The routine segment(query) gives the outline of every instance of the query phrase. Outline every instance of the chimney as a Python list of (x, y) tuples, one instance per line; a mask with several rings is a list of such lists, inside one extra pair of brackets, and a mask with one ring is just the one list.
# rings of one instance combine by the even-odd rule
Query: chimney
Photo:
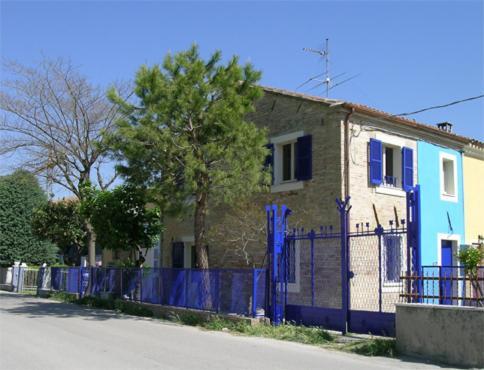
[(446, 132), (451, 133), (452, 131), (452, 124), (449, 122), (442, 122), (437, 124), (438, 129), (439, 129)]

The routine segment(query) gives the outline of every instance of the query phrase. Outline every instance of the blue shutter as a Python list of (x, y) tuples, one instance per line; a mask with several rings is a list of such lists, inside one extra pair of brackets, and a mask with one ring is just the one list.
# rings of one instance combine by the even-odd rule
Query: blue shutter
[(296, 152), (296, 159), (295, 163), (296, 167), (295, 174), (297, 180), (310, 180), (312, 177), (312, 135), (306, 135), (297, 139)]
[(268, 144), (267, 143), (266, 148), (269, 149), (269, 153), (266, 157), (265, 161), (264, 166), (266, 169), (270, 167), (271, 168), (272, 182), (270, 183), (274, 184), (274, 144)]
[(410, 191), (413, 186), (413, 150), (404, 146), (402, 149), (402, 186), (405, 191)]
[(382, 159), (383, 155), (382, 148), (382, 141), (375, 139), (370, 139), (370, 154), (369, 152), (370, 160), (370, 183), (374, 185), (378, 185), (382, 184), (383, 178), (383, 163)]

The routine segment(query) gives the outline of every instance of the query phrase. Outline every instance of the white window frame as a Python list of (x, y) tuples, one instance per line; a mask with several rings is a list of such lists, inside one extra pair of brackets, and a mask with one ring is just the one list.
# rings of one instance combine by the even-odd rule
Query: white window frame
[(381, 249), (382, 263), (381, 270), (382, 292), (396, 292), (400, 291), (403, 283), (401, 280), (397, 282), (391, 282), (386, 280), (386, 260), (387, 248), (385, 242), (386, 237), (398, 238), (400, 241), (400, 276), (403, 270), (405, 272), (405, 261), (406, 257), (403, 243), (404, 240), (401, 234), (384, 234), (382, 237)]
[[(458, 195), (457, 164), (458, 164), (457, 159), (455, 155), (443, 152), (440, 152), (439, 159), (440, 186), (440, 196), (441, 200), (445, 201), (454, 202), (458, 202)], [(444, 160), (451, 161), (453, 162), (453, 172), (454, 190), (455, 190), (454, 194), (449, 194), (445, 193), (445, 181), (444, 168), (443, 163), (444, 165)]]
[[(304, 131), (298, 131), (291, 133), (270, 138), (270, 143), (274, 145), (273, 165), (274, 183), (271, 187), (271, 193), (286, 191), (298, 190), (304, 187), (303, 181), (298, 181), (295, 177), (295, 156), (294, 143), (296, 143), (298, 138), (304, 136)], [(287, 144), (292, 144), (291, 170), (293, 179), (284, 181), (282, 180), (283, 172), (283, 161), (282, 163), (283, 154), (282, 147)]]
[(180, 241), (184, 243), (184, 268), (191, 268), (193, 267), (191, 263), (192, 262), (191, 257), (191, 251), (192, 247), (194, 244), (194, 237), (192, 236), (184, 236), (180, 238)]
[[(401, 154), (402, 148), (406, 146), (405, 141), (401, 138), (392, 136), (379, 132), (376, 133), (376, 138), (382, 142), (382, 148), (388, 147), (392, 147), (395, 149), (399, 149), (400, 154), (399, 157), (399, 163), (396, 170), (401, 172), (402, 162)], [(383, 184), (384, 178), (384, 174), (382, 180), (382, 184), (378, 186), (375, 186), (375, 192), (381, 194), (389, 195), (399, 197), (406, 197), (406, 193), (403, 189), (403, 184), (401, 184), (401, 175), (396, 177), (400, 180), (400, 186), (396, 187), (388, 187)], [(383, 150), (382, 157), (382, 173), (384, 173), (386, 157)], [(395, 160), (396, 160), (394, 155), (394, 168), (395, 166)], [(411, 147), (414, 151), (415, 154), (415, 148)]]

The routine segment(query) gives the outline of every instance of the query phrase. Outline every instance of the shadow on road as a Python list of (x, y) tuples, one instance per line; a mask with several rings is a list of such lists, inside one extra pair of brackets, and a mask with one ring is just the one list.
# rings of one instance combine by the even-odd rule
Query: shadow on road
[(77, 305), (52, 301), (46, 299), (10, 293), (0, 292), (0, 314), (9, 314), (22, 315), (31, 318), (54, 316), (58, 318), (69, 318), (76, 317), (88, 320), (95, 320), (100, 321), (112, 319), (131, 319), (146, 320), (145, 318), (123, 315), (113, 311), (98, 309), (93, 309)]

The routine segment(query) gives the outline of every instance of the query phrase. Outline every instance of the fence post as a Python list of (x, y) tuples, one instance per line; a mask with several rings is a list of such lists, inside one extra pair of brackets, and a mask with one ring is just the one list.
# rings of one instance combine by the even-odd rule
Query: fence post
[(315, 286), (314, 265), (314, 242), (315, 234), (314, 230), (311, 230), (308, 236), (309, 236), (310, 240), (310, 260), (311, 280), (311, 305), (314, 306), (315, 304)]
[(378, 278), (379, 282), (378, 291), (378, 300), (379, 312), (382, 312), (382, 241), (381, 243), (383, 233), (384, 231), (382, 226), (378, 225), (375, 231), (378, 238)]
[(23, 269), (19, 263), (17, 279), (17, 292), (18, 294), (21, 290), (20, 289), (21, 279), (23, 283), (23, 277), (21, 277)]
[(140, 300), (138, 301), (143, 302), (143, 271), (142, 267), (139, 267), (139, 273), (138, 273), (140, 285), (140, 293), (139, 291)]
[(120, 291), (121, 295), (121, 299), (124, 299), (123, 282), (123, 269), (121, 266), (120, 270), (121, 274), (120, 272), (120, 283), (121, 293)]
[(256, 318), (257, 302), (257, 272), (255, 268), (253, 268), (252, 271), (252, 317)]
[(348, 240), (348, 218), (347, 216), (351, 207), (349, 204), (350, 197), (348, 195), (344, 201), (336, 199), (337, 204), (340, 215), (340, 227), (341, 231), (340, 235), (341, 239), (341, 280), (342, 302), (342, 308), (344, 320), (342, 330), (342, 334), (346, 334), (348, 332), (349, 312), (349, 260), (348, 253), (349, 255)]
[(80, 266), (78, 269), (78, 290), (79, 298), (82, 298), (82, 294), (83, 276), (83, 268)]

